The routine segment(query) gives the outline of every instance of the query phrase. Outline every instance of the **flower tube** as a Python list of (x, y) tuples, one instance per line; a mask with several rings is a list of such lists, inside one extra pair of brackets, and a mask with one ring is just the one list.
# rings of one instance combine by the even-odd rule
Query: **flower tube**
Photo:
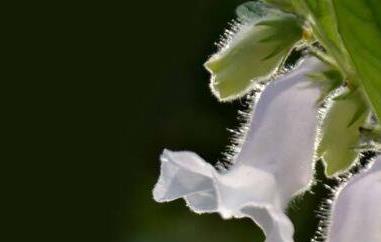
[(197, 213), (206, 213), (219, 212), (223, 218), (237, 217), (249, 217), (263, 229), (266, 236), (266, 242), (292, 242), (294, 229), (292, 224), (284, 212), (290, 199), (307, 188), (312, 180), (316, 128), (318, 124), (318, 110), (317, 101), (320, 97), (321, 91), (319, 85), (312, 85), (306, 74), (320, 70), (325, 66), (315, 58), (307, 57), (303, 62), (298, 64), (295, 69), (271, 82), (264, 88), (255, 102), (246, 133), (242, 138), (243, 142), (238, 148), (238, 152), (232, 158), (232, 166), (225, 172), (219, 172), (195, 153), (187, 151), (173, 152), (166, 149), (161, 156), (161, 175), (153, 191), (154, 199), (159, 202), (171, 201), (178, 198), (184, 198), (188, 206)]
[(328, 232), (327, 242), (357, 242), (361, 241), (366, 242), (381, 242), (381, 208), (380, 204), (381, 200), (381, 155), (375, 161), (372, 167), (364, 173), (353, 177), (337, 194), (332, 210), (330, 226)]

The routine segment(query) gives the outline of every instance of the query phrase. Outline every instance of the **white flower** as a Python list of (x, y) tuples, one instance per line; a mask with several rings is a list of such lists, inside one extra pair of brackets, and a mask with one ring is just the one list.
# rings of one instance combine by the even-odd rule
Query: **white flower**
[(153, 192), (155, 201), (164, 202), (183, 197), (190, 208), (197, 213), (206, 213), (219, 212), (224, 218), (237, 217), (249, 217), (263, 229), (267, 237), (266, 242), (293, 242), (293, 225), (284, 212), (290, 199), (307, 188), (312, 180), (315, 136), (318, 122), (318, 108), (316, 103), (321, 94), (319, 87), (312, 84), (305, 75), (313, 71), (320, 70), (323, 66), (317, 59), (308, 57), (292, 71), (271, 82), (265, 87), (255, 105), (249, 127), (240, 150), (233, 159), (233, 166), (223, 174), (219, 172), (195, 153), (186, 151), (176, 152), (165, 150), (161, 157), (161, 174)]
[(375, 161), (371, 169), (362, 174), (355, 176), (337, 193), (335, 201), (333, 205), (333, 209), (331, 217), (331, 223), (329, 228), (327, 242), (381, 242), (381, 155)]

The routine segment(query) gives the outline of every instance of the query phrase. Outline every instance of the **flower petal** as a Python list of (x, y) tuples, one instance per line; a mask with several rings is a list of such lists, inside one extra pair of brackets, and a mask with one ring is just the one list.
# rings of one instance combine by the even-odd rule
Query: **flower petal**
[(158, 181), (153, 191), (154, 199), (159, 202), (165, 202), (174, 200), (179, 198), (184, 197), (190, 207), (196, 212), (205, 212), (217, 210), (217, 205), (216, 196), (213, 183), (213, 177), (216, 171), (213, 167), (196, 154), (188, 151), (174, 152), (168, 150), (164, 150), (160, 158), (161, 160), (161, 173)]
[(381, 208), (380, 204), (381, 198), (381, 158), (379, 155), (371, 169), (364, 173), (353, 177), (338, 193), (335, 202), (334, 201), (330, 225), (328, 233), (328, 242), (357, 242), (361, 241), (368, 242), (377, 242), (381, 241)]
[(154, 189), (154, 199), (160, 202), (173, 200), (182, 197), (186, 200), (188, 206), (196, 212), (219, 212), (224, 218), (237, 217), (249, 217), (263, 229), (267, 237), (267, 242), (293, 242), (293, 227), (291, 222), (283, 212), (292, 196), (307, 188), (312, 179), (314, 146), (318, 112), (316, 103), (320, 96), (320, 87), (310, 84), (305, 74), (317, 69), (321, 69), (323, 65), (316, 58), (307, 58), (303, 63), (296, 67), (293, 71), (282, 76), (265, 87), (255, 105), (247, 132), (244, 137), (238, 153), (233, 157), (232, 166), (227, 172), (223, 173), (218, 172), (209, 164), (193, 152), (173, 152), (165, 150), (161, 158), (162, 164), (160, 178)]
[(320, 87), (311, 85), (310, 81), (305, 75), (313, 71), (321, 70), (325, 67), (321, 62), (314, 58), (307, 58), (301, 65), (291, 72), (269, 84), (262, 93), (256, 106), (252, 121), (241, 150), (235, 159), (238, 162), (254, 166), (275, 175), (281, 187), (281, 192), (284, 199), (283, 203), (285, 206), (290, 197), (306, 188), (309, 184), (312, 178), (313, 166), (313, 156), (315, 141), (316, 129), (318, 122), (318, 107), (316, 103), (319, 98), (320, 92)]

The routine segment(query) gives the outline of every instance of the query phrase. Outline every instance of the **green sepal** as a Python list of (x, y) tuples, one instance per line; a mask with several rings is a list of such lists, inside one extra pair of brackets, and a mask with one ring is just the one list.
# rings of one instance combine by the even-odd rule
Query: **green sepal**
[(317, 158), (322, 158), (325, 163), (326, 167), (325, 171), (327, 176), (334, 176), (348, 169), (359, 156), (357, 148), (360, 142), (360, 128), (365, 125), (370, 112), (367, 103), (359, 89), (353, 92), (349, 95), (344, 95), (349, 89), (342, 89), (334, 96), (341, 96), (346, 98), (331, 98), (319, 128), (319, 138), (316, 152)]
[(363, 141), (366, 142), (374, 142), (380, 144), (381, 144), (381, 127), (380, 125), (376, 125), (374, 126), (366, 126), (361, 129), (361, 133)]
[(204, 65), (212, 75), (210, 87), (217, 98), (222, 101), (226, 101), (238, 98), (246, 94), (251, 88), (255, 84), (260, 81), (266, 81), (274, 74), (283, 62), (297, 41), (301, 39), (302, 33), (302, 27), (301, 23), (297, 17), (293, 15), (279, 12), (275, 14), (271, 14), (258, 21), (246, 22), (242, 24), (236, 34), (229, 39), (224, 47), (210, 58)]
[(291, 0), (264, 0), (264, 2), (265, 2), (284, 11), (289, 12), (294, 12), (295, 10)]
[(320, 86), (321, 90), (321, 94), (318, 100), (318, 104), (322, 104), (327, 97), (331, 95), (331, 93), (343, 84), (343, 78), (340, 72), (334, 69), (329, 69), (319, 72), (315, 72), (307, 74), (308, 77), (313, 81), (312, 84)]
[(271, 7), (266, 5), (261, 2), (252, 1), (248, 1), (238, 6), (235, 11), (237, 16), (238, 20), (243, 21), (253, 20), (258, 19), (271, 15), (275, 14), (279, 12), (279, 10), (271, 8)]

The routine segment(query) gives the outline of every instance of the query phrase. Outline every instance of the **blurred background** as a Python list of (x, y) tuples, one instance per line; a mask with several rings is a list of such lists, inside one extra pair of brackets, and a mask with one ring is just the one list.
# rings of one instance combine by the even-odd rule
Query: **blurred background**
[[(127, 66), (118, 68), (127, 69), (120, 82), (124, 82), (125, 91), (118, 106), (118, 112), (121, 116), (120, 131), (120, 168), (119, 207), (111, 211), (113, 220), (110, 226), (114, 226), (117, 231), (112, 235), (113, 241), (126, 242), (259, 242), (265, 240), (262, 232), (254, 223), (247, 219), (223, 221), (218, 214), (197, 215), (189, 211), (183, 200), (160, 204), (153, 201), (151, 192), (159, 174), (159, 155), (164, 148), (175, 150), (191, 150), (196, 152), (208, 161), (214, 163), (222, 157), (221, 153), (229, 142), (229, 133), (226, 128), (235, 128), (239, 123), (236, 119), (237, 110), (244, 108), (241, 100), (231, 103), (218, 103), (209, 90), (209, 75), (203, 67), (205, 60), (216, 51), (216, 43), (234, 16), (235, 8), (245, 1), (235, 0), (203, 0), (185, 1), (163, 0), (130, 3), (128, 13), (129, 27), (121, 31), (128, 35), (128, 55), (123, 57), (129, 60)], [(320, 204), (327, 196), (327, 190), (319, 183), (309, 192), (293, 201), (288, 212), (296, 227), (295, 242), (309, 242), (319, 222), (315, 212)], [(318, 175), (320, 180), (326, 182), (322, 176)], [(321, 174), (321, 166), (318, 166), (318, 173)]]
[[(149, 242), (262, 242), (264, 237), (260, 229), (249, 219), (224, 220), (217, 214), (197, 215), (189, 211), (183, 200), (160, 204), (152, 200), (152, 189), (159, 176), (159, 156), (163, 149), (195, 151), (212, 164), (222, 158), (221, 153), (229, 143), (230, 134), (226, 129), (238, 127), (237, 110), (245, 108), (243, 102), (219, 103), (209, 90), (209, 75), (203, 67), (205, 60), (216, 51), (216, 43), (233, 18), (235, 9), (243, 0), (195, 0), (191, 1), (169, 0), (147, 0), (143, 1), (54, 2), (46, 3), (31, 1), (24, 3), (15, 2), (14, 11), (3, 25), (12, 30), (10, 34), (4, 34), (9, 41), (3, 48), (11, 53), (5, 58), (5, 72), (10, 70), (10, 80), (4, 78), (4, 83), (11, 86), (2, 89), (7, 96), (3, 105), (10, 114), (4, 113), (3, 117), (8, 123), (2, 129), (11, 133), (4, 143), (15, 147), (2, 149), (10, 152), (11, 159), (3, 159), (5, 164), (14, 165), (13, 169), (2, 169), (8, 178), (4, 183), (10, 194), (2, 197), (10, 203), (3, 208), (11, 215), (4, 221), (15, 227), (14, 231), (5, 229), (15, 241)], [(288, 213), (296, 227), (295, 242), (309, 242), (319, 222), (318, 211), (319, 205), (330, 196), (323, 184), (335, 185), (335, 181), (325, 179), (322, 175), (322, 164), (317, 164), (317, 182), (310, 191), (292, 201)]]

